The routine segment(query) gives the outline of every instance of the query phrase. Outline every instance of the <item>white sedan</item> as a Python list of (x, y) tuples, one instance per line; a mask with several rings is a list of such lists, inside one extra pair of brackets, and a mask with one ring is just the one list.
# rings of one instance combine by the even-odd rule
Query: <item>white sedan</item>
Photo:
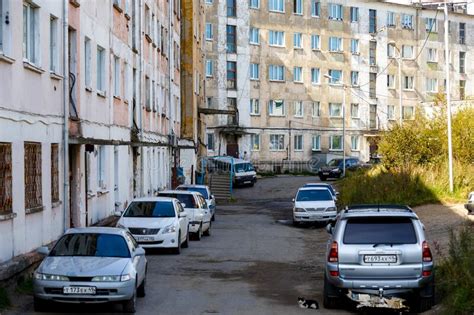
[(295, 198), (293, 200), (294, 204), (293, 209), (293, 221), (295, 225), (299, 223), (308, 222), (327, 222), (335, 219), (337, 214), (336, 204), (332, 194), (327, 187), (303, 187), (298, 190)]
[(140, 245), (144, 248), (173, 248), (176, 254), (180, 254), (182, 248), (188, 247), (189, 241), (189, 221), (186, 212), (178, 200), (173, 198), (159, 197), (151, 197), (147, 198), (140, 198), (133, 201), (123, 213), (116, 213), (121, 216), (116, 227), (128, 229)]
[(211, 221), (215, 221), (215, 217), (216, 203), (215, 197), (212, 195), (210, 190), (208, 186), (206, 185), (187, 184), (185, 185), (181, 185), (176, 188), (178, 190), (199, 192), (205, 199), (207, 203), (209, 209), (211, 213)]

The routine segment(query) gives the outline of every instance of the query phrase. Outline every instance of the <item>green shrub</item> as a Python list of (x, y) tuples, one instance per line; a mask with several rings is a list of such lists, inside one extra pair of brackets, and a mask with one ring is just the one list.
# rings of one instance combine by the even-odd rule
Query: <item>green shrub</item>
[(5, 288), (1, 287), (0, 288), (0, 311), (4, 310), (9, 307), (11, 306), (11, 302), (9, 298), (8, 293)]
[(474, 226), (465, 225), (456, 232), (451, 231), (449, 253), (438, 265), (436, 270), (437, 282), (437, 289), (444, 305), (446, 314), (474, 314)]

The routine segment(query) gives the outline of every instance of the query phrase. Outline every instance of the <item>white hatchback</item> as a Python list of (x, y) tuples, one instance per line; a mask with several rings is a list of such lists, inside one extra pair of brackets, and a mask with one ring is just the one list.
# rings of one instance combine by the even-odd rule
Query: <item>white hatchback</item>
[(121, 215), (116, 227), (128, 229), (140, 245), (144, 248), (173, 248), (175, 253), (179, 254), (182, 247), (188, 247), (189, 241), (189, 220), (186, 212), (178, 200), (173, 198), (159, 197), (150, 197), (146, 198), (134, 199), (123, 213), (118, 212), (117, 215)]
[(303, 187), (298, 190), (295, 198), (293, 200), (294, 204), (293, 209), (293, 220), (294, 224), (306, 222), (327, 222), (335, 219), (337, 214), (337, 210), (334, 198), (329, 189), (325, 187)]

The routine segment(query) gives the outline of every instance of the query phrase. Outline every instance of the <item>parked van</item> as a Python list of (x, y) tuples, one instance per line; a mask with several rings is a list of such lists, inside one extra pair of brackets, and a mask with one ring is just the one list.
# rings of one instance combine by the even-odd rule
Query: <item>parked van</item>
[(218, 171), (231, 172), (232, 177), (232, 181), (234, 186), (247, 185), (253, 186), (257, 181), (256, 172), (254, 167), (251, 162), (244, 160), (231, 157), (216, 157), (212, 159), (213, 161), (213, 170)]

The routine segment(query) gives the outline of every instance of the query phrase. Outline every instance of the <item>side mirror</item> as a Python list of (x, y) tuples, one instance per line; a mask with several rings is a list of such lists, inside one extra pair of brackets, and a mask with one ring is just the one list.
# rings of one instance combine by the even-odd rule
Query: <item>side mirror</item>
[(38, 253), (42, 255), (46, 255), (45, 256), (49, 255), (49, 253), (50, 251), (48, 247), (44, 246), (41, 246), (43, 247), (39, 247), (37, 250), (37, 254)]
[(295, 198), (294, 199), (293, 197), (292, 202), (295, 202)]
[(186, 204), (185, 203), (181, 203), (181, 206), (184, 208), (186, 208)]
[(180, 212), (178, 216), (181, 218), (183, 218), (187, 217), (187, 216), (186, 212), (181, 212), (181, 214)]
[(114, 212), (114, 216), (117, 217), (121, 217), (123, 213), (123, 211), (118, 210)]
[(145, 250), (141, 247), (137, 247), (135, 251), (135, 256), (141, 256), (145, 255)]
[(337, 190), (335, 193), (336, 196), (339, 196), (340, 194)]
[(332, 224), (328, 224), (326, 227), (326, 229), (327, 233), (332, 234), (333, 232), (333, 228)]
[(211, 199), (215, 199), (215, 196), (213, 195), (211, 195)]

